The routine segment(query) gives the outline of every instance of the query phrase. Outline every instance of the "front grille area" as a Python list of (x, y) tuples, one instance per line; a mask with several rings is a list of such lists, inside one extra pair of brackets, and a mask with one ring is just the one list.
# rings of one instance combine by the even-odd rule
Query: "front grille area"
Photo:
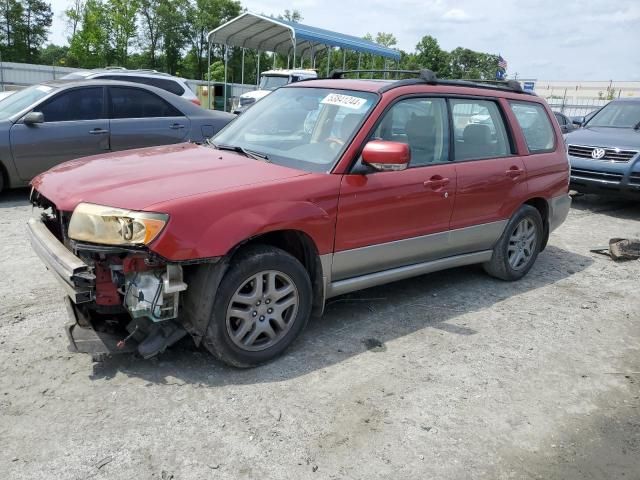
[(629, 184), (633, 185), (640, 186), (640, 172), (632, 172), (631, 175), (630, 173)]
[(585, 169), (581, 169), (571, 168), (571, 177), (573, 178), (577, 177), (590, 180), (603, 181), (611, 183), (618, 183), (623, 179), (623, 174), (606, 172)]
[(624, 150), (613, 148), (591, 146), (569, 145), (568, 150), (568, 155), (576, 157), (594, 160), (592, 153), (595, 149), (600, 148), (605, 149), (605, 156), (596, 160), (620, 163), (628, 163), (639, 151), (628, 150)]

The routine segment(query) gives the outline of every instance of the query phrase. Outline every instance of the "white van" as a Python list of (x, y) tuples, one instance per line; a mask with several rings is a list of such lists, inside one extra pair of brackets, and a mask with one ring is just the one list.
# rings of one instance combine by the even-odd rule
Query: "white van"
[(307, 79), (317, 79), (317, 73), (315, 70), (305, 69), (276, 69), (262, 72), (258, 88), (257, 90), (244, 93), (234, 102), (233, 111), (242, 110), (264, 97), (276, 89), (287, 84)]

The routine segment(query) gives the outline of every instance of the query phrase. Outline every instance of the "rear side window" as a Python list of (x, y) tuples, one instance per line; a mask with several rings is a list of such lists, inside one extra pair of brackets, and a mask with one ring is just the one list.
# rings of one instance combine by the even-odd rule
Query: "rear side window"
[(186, 91), (183, 87), (176, 82), (172, 80), (157, 78), (145, 78), (147, 84), (155, 87), (160, 88), (176, 95), (180, 96)]
[(164, 100), (156, 95), (143, 89), (123, 87), (110, 87), (111, 118), (117, 119), (128, 118), (140, 118), (169, 117), (184, 116), (181, 112)]
[(454, 136), (454, 154), (455, 160), (463, 160), (493, 158), (508, 156), (512, 154), (509, 140), (501, 113), (496, 103), (488, 100), (470, 99), (450, 99)]
[(35, 109), (43, 113), (45, 122), (77, 121), (90, 120), (94, 120), (103, 118), (103, 87), (92, 87), (90, 88), (80, 88), (62, 92), (44, 103)]
[(139, 83), (156, 87), (177, 95), (180, 96), (186, 91), (178, 82), (169, 79), (144, 77), (132, 75), (116, 75), (112, 74), (110, 75), (104, 75), (99, 77), (99, 78), (111, 80), (127, 81), (135, 83)]
[(445, 99), (440, 98), (409, 98), (397, 102), (386, 112), (373, 134), (373, 138), (404, 143), (409, 145), (411, 153), (410, 167), (421, 166), (448, 161), (449, 145), (448, 117)]
[(530, 153), (541, 153), (553, 151), (555, 138), (551, 123), (544, 107), (536, 103), (528, 102), (510, 102), (511, 107), (522, 130)]

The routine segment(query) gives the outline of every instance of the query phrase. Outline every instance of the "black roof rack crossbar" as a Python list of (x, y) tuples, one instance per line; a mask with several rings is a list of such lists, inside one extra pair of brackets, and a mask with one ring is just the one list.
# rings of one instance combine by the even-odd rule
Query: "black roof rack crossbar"
[(416, 70), (386, 69), (370, 69), (344, 70), (338, 69), (331, 71), (328, 78), (335, 79), (343, 78), (347, 74), (374, 73), (384, 73), (409, 74), (419, 78), (425, 82), (431, 84), (437, 84), (437, 79), (435, 73), (428, 69)]
[(380, 88), (380, 93), (401, 86), (422, 83), (426, 83), (432, 85), (437, 85), (466, 86), (470, 87), (512, 91), (518, 93), (533, 94), (523, 90), (521, 84), (515, 80), (488, 80), (478, 79), (460, 80), (438, 79), (436, 75), (433, 71), (427, 69), (415, 70), (390, 70), (378, 69), (356, 70), (338, 70), (332, 70), (328, 78), (335, 79), (341, 79), (347, 74), (374, 73), (392, 73), (413, 75), (414, 78), (396, 80), (396, 81)]
[(486, 84), (493, 85), (500, 88), (512, 90), (518, 92), (523, 92), (522, 86), (519, 81), (513, 80), (495, 80), (473, 79), (469, 79), (468, 82), (476, 84)]

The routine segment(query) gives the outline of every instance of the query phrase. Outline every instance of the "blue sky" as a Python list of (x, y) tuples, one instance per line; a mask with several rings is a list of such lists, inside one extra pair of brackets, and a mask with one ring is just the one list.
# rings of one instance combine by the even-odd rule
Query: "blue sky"
[[(294, 7), (302, 12), (304, 23), (358, 36), (381, 31), (395, 33), (400, 48), (412, 52), (422, 35), (429, 34), (437, 38), (443, 48), (449, 50), (459, 46), (502, 55), (509, 63), (508, 73), (513, 78), (517, 72), (519, 78), (535, 78), (541, 80), (640, 80), (640, 0), (540, 0), (536, 1), (420, 0), (300, 0), (296, 1), (270, 0), (259, 1), (247, 0), (242, 5), (258, 13), (277, 14)], [(62, 13), (71, 0), (51, 0), (54, 13), (54, 23), (50, 40), (56, 43), (66, 43), (65, 25)]]

